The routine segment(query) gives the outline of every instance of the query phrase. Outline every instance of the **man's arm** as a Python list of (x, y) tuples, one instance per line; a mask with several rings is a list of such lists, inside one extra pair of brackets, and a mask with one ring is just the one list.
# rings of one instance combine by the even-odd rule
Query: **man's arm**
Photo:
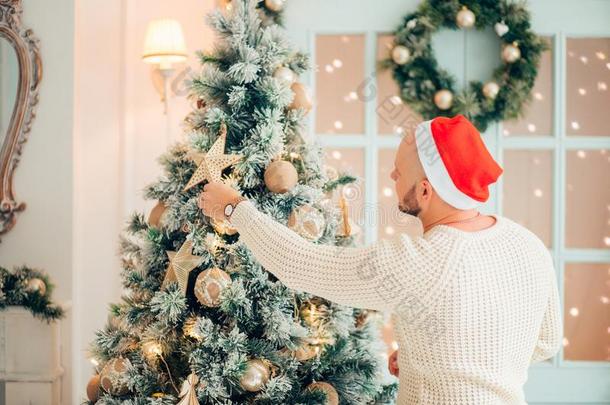
[(549, 282), (550, 286), (547, 305), (541, 325), (538, 339), (531, 359), (531, 363), (542, 361), (552, 357), (559, 351), (562, 343), (562, 335), (563, 330), (558, 289), (557, 283), (551, 260), (549, 255), (548, 261), (550, 266), (549, 271)]
[(410, 238), (405, 235), (398, 241), (383, 240), (366, 247), (341, 247), (315, 244), (303, 238), (295, 232), (276, 221), (271, 217), (257, 210), (251, 201), (243, 201), (238, 204), (231, 217), (231, 224), (238, 230), (241, 240), (253, 253), (255, 257), (264, 268), (272, 273), (288, 287), (313, 294), (343, 305), (379, 310), (393, 310), (407, 294), (424, 294), (435, 285), (434, 278), (438, 276), (439, 266), (432, 265), (432, 259), (436, 256), (430, 243), (423, 238)]

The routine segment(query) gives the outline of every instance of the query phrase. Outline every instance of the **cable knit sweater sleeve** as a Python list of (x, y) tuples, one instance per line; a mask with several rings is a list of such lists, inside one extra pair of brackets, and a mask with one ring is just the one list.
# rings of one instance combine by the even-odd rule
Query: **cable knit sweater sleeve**
[(231, 224), (239, 231), (240, 239), (252, 252), (255, 257), (264, 268), (272, 273), (288, 287), (313, 294), (343, 305), (379, 310), (395, 310), (406, 294), (417, 295), (427, 293), (438, 286), (437, 280), (438, 272), (430, 270), (447, 268), (435, 262), (437, 256), (434, 246), (424, 238), (413, 238), (403, 235), (399, 241), (382, 240), (367, 247), (342, 247), (315, 244), (303, 238), (292, 230), (276, 221), (271, 217), (257, 210), (251, 201), (245, 201), (238, 204), (231, 218)]
[(547, 270), (549, 288), (547, 306), (545, 311), (540, 329), (539, 335), (531, 361), (532, 363), (542, 361), (552, 357), (559, 351), (562, 343), (563, 329), (563, 325), (561, 317), (560, 302), (557, 282), (551, 257), (548, 254), (547, 261)]

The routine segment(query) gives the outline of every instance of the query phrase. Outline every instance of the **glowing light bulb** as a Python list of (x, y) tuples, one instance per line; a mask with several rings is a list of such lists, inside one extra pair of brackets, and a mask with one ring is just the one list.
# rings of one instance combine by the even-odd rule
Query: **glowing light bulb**
[(510, 131), (506, 129), (503, 129), (503, 134), (504, 136), (508, 136), (510, 135)]
[(536, 131), (536, 125), (531, 123), (527, 125), (527, 127), (528, 131), (532, 133)]
[(99, 362), (95, 357), (92, 357), (91, 356), (90, 361), (95, 367), (99, 366), (100, 363)]
[(332, 63), (334, 67), (339, 68), (341, 68), (343, 65), (342, 61), (339, 59), (334, 59)]
[(358, 96), (356, 92), (353, 91), (348, 94), (350, 95), (348, 95), (351, 100), (357, 100), (358, 98)]
[(577, 307), (574, 307), (570, 308), (569, 312), (571, 316), (575, 317), (579, 316), (579, 309)]
[(576, 121), (572, 121), (571, 124), (571, 128), (575, 130), (579, 130), (580, 128), (580, 124)]
[(332, 73), (334, 70), (333, 66), (329, 64), (325, 65), (325, 71), (328, 73)]
[(332, 152), (332, 156), (333, 158), (338, 160), (341, 159), (342, 154), (341, 153), (340, 151), (336, 150)]
[(539, 101), (543, 100), (543, 95), (539, 92), (535, 92), (534, 94), (534, 98)]
[(539, 198), (543, 196), (543, 192), (542, 190), (537, 188), (537, 189), (534, 190), (534, 195)]
[(606, 296), (602, 296), (601, 295), (600, 300), (603, 304), (607, 304), (610, 303), (610, 298)]
[(335, 129), (342, 129), (343, 127), (343, 122), (338, 120), (334, 122), (334, 125)]
[(607, 86), (606, 82), (599, 82), (598, 81), (597, 86), (598, 91), (605, 91), (607, 90)]
[(385, 230), (386, 234), (391, 235), (393, 235), (395, 232), (394, 228), (391, 226), (386, 226)]
[(607, 59), (606, 58), (606, 56), (603, 52), (599, 51), (595, 53), (598, 59), (603, 60)]
[(604, 237), (604, 243), (606, 246), (610, 246), (610, 238), (609, 236), (605, 236), (607, 237)]
[(582, 56), (579, 58), (580, 60), (583, 64), (587, 64), (588, 62), (588, 58), (586, 56)]
[(564, 347), (568, 346), (569, 345), (569, 341), (565, 336), (562, 341)]
[(578, 93), (582, 96), (586, 95), (587, 92), (586, 89), (582, 88), (579, 88), (578, 91)]
[(389, 197), (391, 197), (393, 193), (391, 189), (392, 188), (386, 187), (384, 187), (383, 192), (384, 196)]
[(578, 150), (577, 153), (577, 157), (578, 157), (582, 159), (586, 158), (586, 152), (583, 150)]

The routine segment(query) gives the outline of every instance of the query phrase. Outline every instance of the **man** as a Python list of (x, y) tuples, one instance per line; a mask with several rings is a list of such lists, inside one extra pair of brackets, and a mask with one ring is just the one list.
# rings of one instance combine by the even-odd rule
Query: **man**
[(508, 219), (495, 215), (481, 215), (476, 208), (489, 197), (488, 187), (495, 182), (502, 172), (487, 150), (477, 130), (464, 116), (450, 118), (440, 117), (418, 124), (414, 136), (403, 138), (398, 149), (392, 174), (401, 212), (420, 217), (425, 232), (420, 238), (403, 235), (396, 241), (382, 240), (367, 247), (343, 247), (316, 245), (256, 209), (254, 203), (243, 198), (233, 189), (220, 183), (206, 184), (198, 202), (204, 213), (217, 219), (227, 218), (239, 233), (241, 239), (264, 267), (289, 287), (314, 294), (344, 305), (392, 312), (401, 355), (390, 364), (396, 374), (400, 368), (398, 404), (525, 404), (523, 389), (530, 363), (550, 358), (559, 350), (562, 332), (557, 283), (550, 254), (541, 241), (529, 231)]

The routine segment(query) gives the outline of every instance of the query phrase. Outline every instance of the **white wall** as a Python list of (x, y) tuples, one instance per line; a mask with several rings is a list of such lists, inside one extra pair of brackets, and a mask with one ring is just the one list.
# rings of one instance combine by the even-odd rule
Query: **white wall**
[[(24, 27), (31, 28), (40, 41), (44, 73), (40, 89), (40, 101), (28, 141), (24, 146), (23, 154), (14, 176), (14, 187), (17, 201), (26, 201), (27, 208), (19, 217), (15, 228), (3, 237), (0, 246), (0, 265), (11, 269), (18, 265), (26, 265), (46, 270), (56, 284), (55, 297), (58, 302), (67, 302), (71, 300), (72, 286), (73, 194), (72, 174), (74, 170), (72, 158), (73, 106), (73, 82), (74, 26), (73, 1), (50, 2), (46, 0), (23, 0), (24, 11), (23, 21)], [(69, 366), (71, 361), (71, 312), (61, 323), (63, 352), (62, 361), (67, 368), (63, 386), (63, 393), (70, 393), (71, 370)]]
[(24, 0), (24, 23), (40, 38), (44, 71), (40, 92), (40, 100), (30, 139), (25, 146), (22, 160), (15, 174), (15, 188), (18, 200), (27, 202), (27, 209), (20, 215), (16, 227), (0, 242), (0, 265), (7, 267), (24, 264), (45, 269), (57, 285), (55, 300), (73, 305), (68, 318), (62, 322), (64, 351), (62, 361), (66, 371), (62, 392), (63, 404), (79, 404), (85, 396), (85, 386), (94, 369), (86, 357), (86, 350), (95, 330), (103, 327), (107, 317), (109, 303), (117, 301), (121, 294), (118, 235), (134, 209), (147, 212), (153, 203), (144, 201), (141, 192), (145, 185), (155, 180), (160, 173), (156, 159), (167, 147), (168, 138), (177, 139), (181, 133), (181, 120), (191, 108), (182, 95), (170, 100), (170, 114), (166, 117), (150, 77), (150, 69), (140, 58), (147, 23), (151, 19), (164, 17), (177, 18), (183, 26), (190, 58), (186, 66), (198, 67), (193, 51), (211, 46), (213, 40), (203, 16), (214, 7), (214, 0), (184, 0), (172, 3), (161, 0), (63, 0), (59, 2), (44, 0)]

